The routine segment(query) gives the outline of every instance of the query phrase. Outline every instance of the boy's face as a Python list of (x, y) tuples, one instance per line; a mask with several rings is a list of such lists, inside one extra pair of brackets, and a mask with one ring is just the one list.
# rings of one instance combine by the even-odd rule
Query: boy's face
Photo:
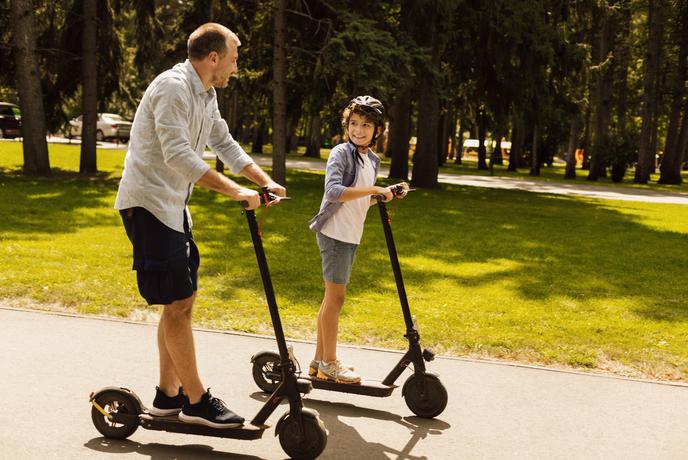
[(375, 123), (370, 119), (357, 113), (351, 113), (347, 129), (349, 138), (356, 146), (365, 147), (369, 146), (375, 132)]

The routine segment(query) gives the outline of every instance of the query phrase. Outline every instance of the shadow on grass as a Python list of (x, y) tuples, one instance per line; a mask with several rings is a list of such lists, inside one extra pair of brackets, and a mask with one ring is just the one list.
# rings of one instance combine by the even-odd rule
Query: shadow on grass
[[(415, 289), (431, 289), (435, 280), (449, 277), (441, 264), (475, 263), (498, 266), (501, 261), (510, 260), (510, 267), (475, 276), (451, 274), (451, 280), (461, 286), (474, 287), (508, 280), (514, 291), (525, 300), (544, 300), (556, 295), (573, 298), (598, 299), (612, 303), (619, 297), (641, 298), (643, 306), (636, 313), (656, 321), (687, 321), (688, 312), (676, 284), (677, 274), (688, 272), (688, 241), (685, 234), (652, 228), (623, 213), (604, 206), (605, 202), (520, 191), (507, 191), (448, 186), (441, 190), (416, 192), (398, 204), (393, 222), (393, 230), (408, 293)], [(264, 224), (264, 244), (276, 292), (286, 299), (303, 299), (317, 310), (322, 292), (312, 286), (321, 286), (320, 259), (314, 235), (307, 227), (308, 220), (317, 212), (322, 192), (322, 175), (292, 172), (289, 179), (299, 187), (288, 192), (295, 199), (270, 209)], [(245, 218), (240, 211), (227, 210), (228, 202), (215, 194), (200, 190), (195, 197), (194, 217), (198, 227), (197, 238), (207, 249), (203, 264), (206, 273), (220, 274), (230, 266), (232, 285), (262, 290)], [(377, 208), (369, 211), (362, 245), (358, 251), (349, 292), (365, 289), (380, 292), (390, 289), (396, 303), (392, 275)], [(427, 259), (431, 262), (419, 268), (406, 260), (417, 257)], [(262, 220), (263, 209), (256, 214)]]
[[(688, 240), (685, 234), (651, 227), (634, 216), (611, 208), (609, 202), (527, 192), (448, 186), (440, 190), (416, 192), (398, 204), (392, 225), (412, 308), (422, 317), (433, 315), (432, 329), (424, 337), (430, 346), (441, 344), (449, 350), (461, 341), (460, 332), (447, 326), (453, 317), (455, 325), (470, 312), (455, 306), (471, 305), (468, 298), (443, 298), (441, 283), (455, 283), (454, 295), (467, 295), (474, 288), (497, 285), (525, 301), (545, 301), (555, 298), (585, 299), (586, 308), (606, 308), (614, 319), (614, 305), (618, 298), (632, 298), (636, 311), (629, 312), (650, 320), (655, 330), (669, 322), (684, 323), (688, 320), (681, 275), (688, 272)], [(112, 208), (119, 177), (103, 174), (90, 179), (71, 172), (58, 171), (51, 179), (28, 178), (4, 169), (0, 173), (0, 234), (3, 239), (39, 239), (100, 225), (121, 228), (117, 214)], [(314, 235), (306, 224), (317, 211), (322, 194), (323, 174), (289, 172), (290, 194), (294, 200), (257, 213), (263, 223), (264, 243), (272, 277), (288, 336), (293, 320), (302, 328), (311, 328), (321, 299), (322, 289), (319, 254)], [(245, 217), (237, 204), (213, 192), (197, 188), (191, 201), (195, 225), (194, 234), (201, 250), (201, 287), (211, 278), (218, 287), (215, 295), (231, 307), (239, 289), (256, 294), (256, 305), (245, 305), (231, 314), (253, 315), (256, 322), (270, 323)], [(395, 289), (377, 209), (370, 209), (364, 237), (359, 249), (348, 294), (350, 298), (368, 290), (391, 310), (385, 313), (377, 310), (368, 313), (401, 322)], [(364, 315), (356, 315), (357, 337), (376, 343), (400, 339), (402, 331), (376, 331)], [(538, 346), (536, 333), (522, 332), (534, 341), (509, 343), (509, 337), (489, 337), (493, 344), (505, 343), (508, 350)], [(501, 329), (533, 327), (527, 322), (511, 318)], [(569, 313), (552, 301), (548, 315), (556, 316)], [(499, 313), (499, 296), (497, 291), (487, 321)], [(645, 326), (631, 323), (630, 334), (646, 334)], [(618, 338), (607, 336), (589, 348), (603, 350), (603, 344)], [(413, 297), (423, 297), (439, 305), (424, 305)], [(576, 318), (585, 318), (587, 311), (575, 311)], [(629, 310), (620, 309), (620, 324)], [(474, 264), (480, 268), (472, 272), (467, 269)], [(454, 269), (460, 263), (463, 273)]]
[(48, 178), (25, 176), (18, 170), (0, 169), (0, 216), (0, 233), (3, 239), (26, 239), (28, 234), (35, 237), (48, 236), (52, 234), (73, 232), (84, 226), (92, 227), (97, 226), (105, 219), (117, 217), (113, 209), (114, 198), (120, 177), (114, 177), (107, 173), (100, 173), (93, 176), (84, 176), (74, 172), (53, 168), (53, 176)]

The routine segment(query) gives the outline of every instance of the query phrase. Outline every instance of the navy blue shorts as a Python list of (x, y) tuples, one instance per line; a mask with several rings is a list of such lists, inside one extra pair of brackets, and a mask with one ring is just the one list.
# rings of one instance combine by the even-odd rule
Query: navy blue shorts
[(184, 214), (184, 233), (175, 231), (158, 220), (152, 213), (141, 207), (120, 210), (126, 233), (133, 246), (133, 268), (137, 273), (137, 281), (139, 292), (149, 305), (158, 304), (166, 305), (190, 297), (197, 289), (197, 277), (200, 260), (199, 252), (192, 236), (185, 213)]

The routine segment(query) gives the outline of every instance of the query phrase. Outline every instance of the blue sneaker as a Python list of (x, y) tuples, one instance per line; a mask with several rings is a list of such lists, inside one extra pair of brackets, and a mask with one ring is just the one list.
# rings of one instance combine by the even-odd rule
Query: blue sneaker
[(236, 414), (227, 408), (224, 402), (218, 398), (211, 396), (208, 389), (202, 396), (199, 402), (195, 404), (191, 404), (187, 401), (179, 414), (179, 419), (184, 422), (191, 423), (200, 424), (214, 428), (236, 428), (242, 426), (244, 422), (244, 418)]

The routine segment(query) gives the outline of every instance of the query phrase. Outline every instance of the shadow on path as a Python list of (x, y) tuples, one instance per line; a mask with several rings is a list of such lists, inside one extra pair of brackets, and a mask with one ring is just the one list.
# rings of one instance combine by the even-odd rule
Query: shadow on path
[(265, 460), (261, 457), (218, 451), (211, 446), (202, 444), (170, 445), (155, 443), (144, 444), (129, 440), (118, 440), (101, 437), (97, 437), (88, 441), (84, 446), (95, 451), (117, 454), (135, 453), (147, 456), (153, 460), (192, 459), (229, 459), (252, 460)]

